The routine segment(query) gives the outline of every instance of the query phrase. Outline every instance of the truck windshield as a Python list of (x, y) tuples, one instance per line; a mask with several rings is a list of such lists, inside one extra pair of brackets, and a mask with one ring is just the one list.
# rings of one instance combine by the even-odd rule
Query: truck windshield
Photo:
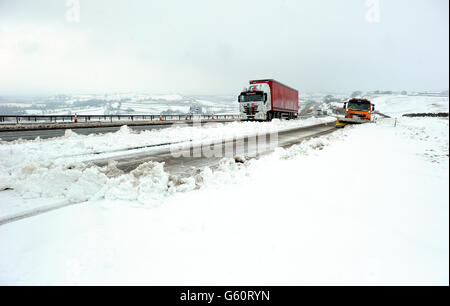
[(363, 111), (369, 111), (371, 106), (371, 104), (369, 103), (364, 103), (350, 102), (348, 103), (348, 107), (350, 110)]
[(264, 101), (263, 94), (261, 93), (247, 93), (239, 96), (239, 102), (257, 102)]

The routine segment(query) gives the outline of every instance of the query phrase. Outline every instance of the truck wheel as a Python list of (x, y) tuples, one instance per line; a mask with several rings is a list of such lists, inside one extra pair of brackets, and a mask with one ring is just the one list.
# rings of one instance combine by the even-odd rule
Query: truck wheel
[(272, 114), (273, 113), (269, 112), (267, 114), (267, 121), (270, 122), (272, 121)]

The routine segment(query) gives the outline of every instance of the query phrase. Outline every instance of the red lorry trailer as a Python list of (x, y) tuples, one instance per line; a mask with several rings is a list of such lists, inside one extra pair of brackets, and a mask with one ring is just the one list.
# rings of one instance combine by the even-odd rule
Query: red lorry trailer
[(246, 90), (241, 93), (239, 97), (240, 116), (241, 120), (251, 120), (270, 121), (274, 118), (282, 118), (293, 119), (298, 117), (299, 105), (298, 107), (299, 96), (298, 91), (275, 80), (271, 79), (267, 79), (265, 80), (254, 80), (249, 82), (250, 84)]

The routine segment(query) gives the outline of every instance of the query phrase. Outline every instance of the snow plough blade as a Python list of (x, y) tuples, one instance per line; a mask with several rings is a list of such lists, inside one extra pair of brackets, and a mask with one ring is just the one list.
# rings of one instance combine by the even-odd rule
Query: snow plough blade
[(369, 120), (362, 120), (358, 118), (338, 118), (337, 121), (336, 126), (339, 127), (344, 126), (348, 124), (362, 124), (372, 122)]
[(342, 120), (337, 119), (336, 123), (336, 127), (339, 128), (344, 128), (347, 124), (347, 123), (340, 121)]

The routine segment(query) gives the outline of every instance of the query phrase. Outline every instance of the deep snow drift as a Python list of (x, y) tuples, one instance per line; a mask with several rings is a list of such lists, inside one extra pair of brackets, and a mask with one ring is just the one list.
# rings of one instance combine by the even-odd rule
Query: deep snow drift
[[(146, 284), (213, 285), (386, 284), (448, 284), (449, 257), (448, 120), (432, 118), (416, 119), (400, 118), (395, 128), (392, 120), (380, 120), (376, 123), (352, 127), (285, 149), (279, 149), (273, 154), (241, 164), (225, 159), (216, 171), (207, 168), (201, 169), (185, 182), (172, 181), (159, 164), (144, 164), (134, 173), (123, 175), (115, 172), (113, 167), (76, 169), (68, 176), (66, 168), (39, 166), (35, 169), (21, 168), (17, 180), (24, 179), (25, 196), (41, 193), (43, 179), (60, 186), (74, 185), (63, 196), (82, 197), (93, 189), (97, 190), (85, 203), (0, 226), (0, 284)], [(51, 197), (56, 194), (42, 194)]]

